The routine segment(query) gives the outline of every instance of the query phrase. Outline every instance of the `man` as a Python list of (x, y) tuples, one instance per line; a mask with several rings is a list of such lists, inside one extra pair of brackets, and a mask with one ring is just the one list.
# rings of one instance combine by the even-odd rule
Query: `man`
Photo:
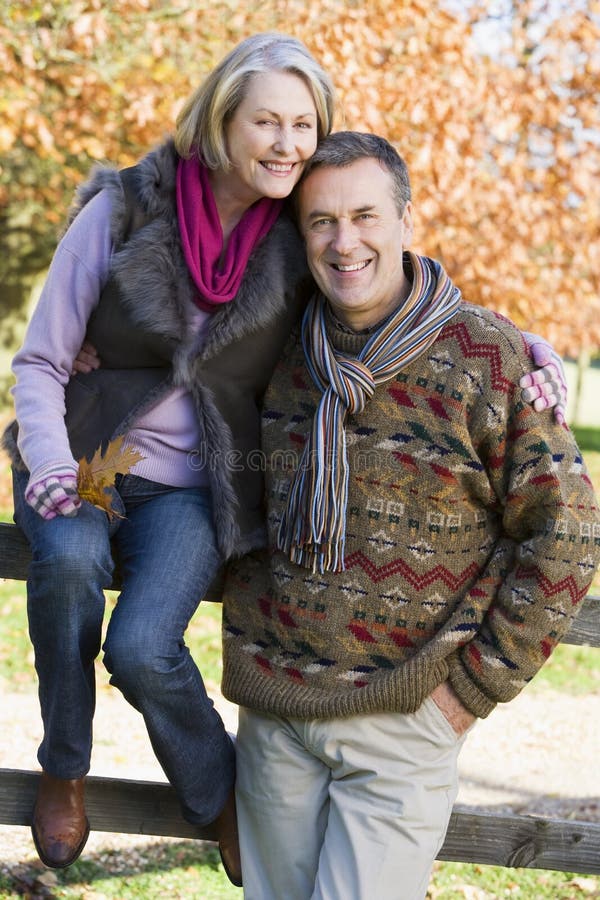
[(456, 759), (470, 725), (527, 685), (571, 624), (600, 559), (600, 519), (594, 494), (570, 432), (522, 402), (518, 380), (533, 369), (522, 336), (512, 324), (488, 310), (466, 304), (438, 262), (408, 252), (414, 226), (406, 164), (386, 141), (371, 135), (336, 133), (320, 144), (300, 186), (297, 207), (311, 270), (319, 288), (273, 377), (264, 402), (263, 425), (270, 552), (247, 557), (231, 566), (224, 597), (224, 695), (239, 704), (237, 795), (245, 895), (249, 900), (414, 900), (425, 897), (431, 867), (443, 841), (457, 788)]

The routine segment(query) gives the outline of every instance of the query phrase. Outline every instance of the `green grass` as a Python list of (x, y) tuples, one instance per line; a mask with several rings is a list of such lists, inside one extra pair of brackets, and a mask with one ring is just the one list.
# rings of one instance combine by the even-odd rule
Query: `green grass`
[[(188, 841), (157, 841), (150, 844), (117, 851), (105, 851), (82, 858), (66, 871), (49, 873), (37, 863), (20, 865), (13, 873), (0, 874), (0, 900), (16, 900), (24, 895), (29, 897), (68, 898), (75, 900), (160, 900), (167, 896), (170, 900), (240, 900), (242, 892), (229, 883), (219, 863), (218, 854), (214, 848)], [(428, 898), (432, 900), (498, 900), (509, 897), (527, 900), (570, 900), (584, 896), (597, 897), (600, 883), (598, 878), (567, 873), (532, 869), (513, 869), (457, 863), (435, 863)]]
[(538, 692), (549, 689), (573, 696), (578, 696), (600, 692), (600, 649), (562, 644), (556, 647), (550, 658), (538, 673), (527, 689)]
[(221, 603), (203, 603), (196, 614), (188, 631), (187, 638), (188, 645), (194, 658), (198, 663), (207, 687), (216, 687), (220, 685), (222, 673), (221, 654)]
[(600, 454), (600, 428), (596, 428), (587, 426), (572, 426), (571, 429), (576, 439), (578, 445), (588, 462), (588, 455), (593, 453)]
[(40, 864), (20, 865), (17, 872), (0, 874), (0, 900), (12, 900), (22, 896), (37, 897), (68, 898), (76, 900), (164, 900), (240, 900), (243, 892), (230, 884), (221, 866), (218, 853), (214, 846), (190, 841), (157, 841), (123, 850), (87, 854), (67, 870), (48, 873)]
[(29, 689), (34, 682), (33, 653), (27, 630), (26, 599), (25, 584), (14, 581), (0, 581), (0, 678), (10, 683), (11, 689), (24, 688)]
[(588, 876), (579, 876), (568, 873), (531, 869), (511, 869), (478, 865), (451, 863), (436, 863), (429, 895), (432, 900), (499, 900), (503, 898), (515, 898), (525, 900), (574, 900), (578, 897), (597, 897), (600, 889), (600, 879)]

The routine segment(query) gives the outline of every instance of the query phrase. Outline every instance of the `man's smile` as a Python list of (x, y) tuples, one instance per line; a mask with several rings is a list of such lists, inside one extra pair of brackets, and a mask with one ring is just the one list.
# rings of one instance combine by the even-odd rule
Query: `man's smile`
[(340, 272), (349, 272), (358, 271), (363, 269), (367, 267), (373, 261), (370, 259), (350, 264), (329, 263), (331, 267)]

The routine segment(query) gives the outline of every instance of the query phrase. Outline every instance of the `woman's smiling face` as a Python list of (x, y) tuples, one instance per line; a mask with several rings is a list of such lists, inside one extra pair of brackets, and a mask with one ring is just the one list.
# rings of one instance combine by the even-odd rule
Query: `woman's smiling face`
[(281, 199), (287, 197), (298, 182), (306, 161), (310, 158), (316, 149), (318, 124), (316, 107), (310, 90), (302, 78), (288, 72), (272, 70), (253, 75), (250, 80), (244, 98), (225, 127), (226, 145), (232, 168), (227, 174), (228, 187), (231, 193), (250, 204), (262, 197)]

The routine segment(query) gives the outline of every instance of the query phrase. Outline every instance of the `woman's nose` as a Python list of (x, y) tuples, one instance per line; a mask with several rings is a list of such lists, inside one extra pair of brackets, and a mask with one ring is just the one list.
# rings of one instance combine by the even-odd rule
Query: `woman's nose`
[(274, 146), (278, 153), (286, 154), (293, 151), (294, 147), (293, 137), (291, 132), (288, 128), (280, 127)]

